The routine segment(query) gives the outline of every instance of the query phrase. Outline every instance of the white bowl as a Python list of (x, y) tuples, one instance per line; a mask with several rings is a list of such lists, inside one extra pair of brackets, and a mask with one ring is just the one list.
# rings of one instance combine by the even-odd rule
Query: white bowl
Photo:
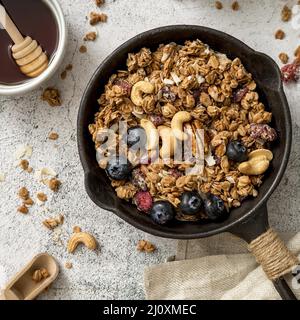
[(6, 85), (0, 84), (0, 95), (10, 96), (19, 95), (26, 93), (33, 90), (51, 78), (61, 64), (65, 54), (67, 43), (67, 29), (65, 19), (61, 8), (57, 1), (58, 0), (42, 0), (47, 4), (52, 11), (56, 19), (58, 27), (58, 43), (56, 51), (54, 52), (54, 56), (51, 60), (48, 67), (41, 75), (37, 77), (20, 84), (14, 84)]

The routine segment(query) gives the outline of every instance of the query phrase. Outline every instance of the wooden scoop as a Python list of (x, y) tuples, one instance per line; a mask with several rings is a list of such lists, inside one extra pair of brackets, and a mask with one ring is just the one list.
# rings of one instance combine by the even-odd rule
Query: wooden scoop
[(12, 55), (20, 69), (22, 73), (31, 78), (39, 76), (48, 66), (48, 58), (46, 54), (42, 49), (40, 45), (38, 45), (37, 41), (28, 36), (24, 38), (18, 29), (9, 16), (6, 12), (5, 8), (0, 3), (0, 22), (9, 35), (12, 40), (13, 40), (14, 44), (12, 47)]
[[(34, 257), (27, 266), (26, 266), (8, 283), (2, 293), (0, 291), (0, 300), (32, 300), (35, 298), (51, 284), (56, 278), (59, 272), (59, 268), (57, 263), (54, 258), (46, 253), (42, 253)], [(33, 281), (33, 275), (36, 270), (39, 270), (43, 268), (47, 269), (50, 277), (43, 279), (39, 282)]]

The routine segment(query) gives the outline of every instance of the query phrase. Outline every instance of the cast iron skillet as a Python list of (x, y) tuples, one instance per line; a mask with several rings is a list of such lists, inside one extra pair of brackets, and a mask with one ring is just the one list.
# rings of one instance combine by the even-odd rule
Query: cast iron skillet
[[(269, 229), (266, 204), (269, 198), (279, 183), (285, 171), (290, 153), (292, 132), (291, 119), (289, 108), (283, 89), (280, 70), (272, 59), (265, 54), (254, 51), (242, 42), (231, 36), (222, 32), (205, 27), (190, 25), (173, 25), (154, 29), (138, 35), (126, 42), (118, 48), (102, 62), (92, 77), (86, 89), (81, 102), (78, 118), (78, 148), (85, 175), (85, 187), (90, 198), (100, 207), (113, 212), (126, 221), (139, 229), (157, 236), (178, 239), (192, 239), (206, 237), (226, 231), (237, 235), (245, 240), (250, 242)], [(276, 128), (280, 137), (272, 147), (274, 157), (271, 167), (267, 173), (264, 182), (260, 188), (258, 197), (244, 201), (241, 207), (232, 210), (230, 216), (226, 221), (219, 223), (189, 223), (175, 222), (171, 225), (165, 226), (156, 225), (146, 216), (140, 214), (134, 206), (118, 198), (115, 193), (104, 171), (100, 169), (96, 161), (95, 149), (88, 130), (88, 125), (94, 121), (94, 115), (98, 109), (97, 99), (104, 90), (104, 86), (110, 76), (118, 70), (126, 68), (126, 60), (128, 52), (138, 52), (143, 46), (155, 50), (159, 44), (173, 42), (180, 43), (198, 38), (215, 50), (225, 54), (231, 58), (239, 57), (256, 82), (260, 96), (268, 109), (272, 111), (274, 120), (272, 126)], [(281, 296), (286, 299), (295, 299), (295, 297), (283, 279), (281, 278), (273, 283)]]

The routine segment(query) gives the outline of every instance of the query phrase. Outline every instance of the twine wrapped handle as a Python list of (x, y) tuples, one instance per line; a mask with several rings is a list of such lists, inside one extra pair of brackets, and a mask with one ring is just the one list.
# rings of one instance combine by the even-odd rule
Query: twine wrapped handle
[(275, 231), (270, 228), (270, 229), (251, 242), (248, 246), (248, 250), (255, 256), (256, 260), (262, 267), (268, 278), (273, 281), (286, 274), (290, 272), (295, 266), (299, 264), (297, 257), (291, 252), (288, 249), (281, 239), (279, 237)]

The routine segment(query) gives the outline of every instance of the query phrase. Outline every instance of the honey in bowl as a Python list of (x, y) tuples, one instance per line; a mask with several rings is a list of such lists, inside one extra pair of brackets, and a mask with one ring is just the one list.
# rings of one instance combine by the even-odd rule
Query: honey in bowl
[[(47, 3), (42, 0), (28, 0), (24, 1), (16, 0), (0, 0), (0, 2), (5, 8), (10, 17), (24, 36), (29, 36), (40, 44), (47, 55), (50, 62), (53, 57), (57, 48), (59, 35), (57, 22), (55, 17)], [(26, 75), (22, 74), (12, 55), (11, 50), (13, 43), (11, 39), (5, 30), (0, 29), (0, 83), (12, 85), (22, 83), (30, 79)]]

